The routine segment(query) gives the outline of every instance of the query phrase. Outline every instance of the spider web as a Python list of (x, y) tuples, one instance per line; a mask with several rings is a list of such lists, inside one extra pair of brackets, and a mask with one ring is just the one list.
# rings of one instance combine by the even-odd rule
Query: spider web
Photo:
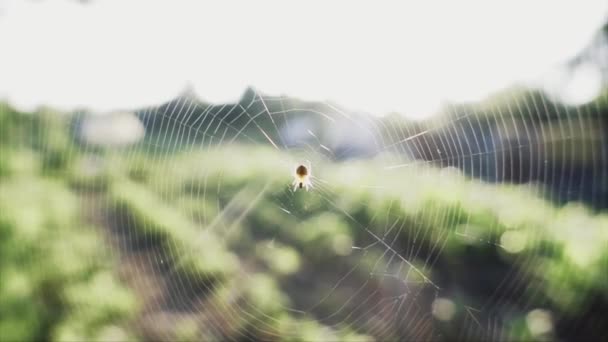
[[(145, 136), (132, 145), (101, 147), (78, 134), (91, 115), (79, 112), (69, 126), (81, 140), (67, 153), (53, 144), (62, 145), (50, 127), (32, 125), (26, 149), (44, 140), (42, 165), (75, 159), (75, 165), (67, 163), (65, 179), (85, 209), (86, 219), (103, 229), (112, 259), (120, 260), (118, 275), (135, 293), (141, 307), (133, 323), (135, 332), (146, 340), (354, 340), (507, 340), (566, 339), (601, 340), (608, 332), (602, 317), (608, 308), (605, 252), (608, 198), (607, 102), (608, 54), (605, 34), (568, 64), (563, 79), (574, 78), (577, 68), (591, 65), (602, 73), (604, 92), (591, 103), (571, 105), (560, 104), (561, 90), (514, 87), (474, 104), (445, 104), (439, 116), (416, 122), (399, 113), (379, 117), (351, 110), (336, 103), (303, 101), (289, 96), (274, 96), (250, 87), (236, 103), (210, 104), (189, 91), (170, 102), (134, 111), (139, 123), (145, 128)], [(311, 165), (313, 188), (309, 191), (292, 189), (294, 165)], [(61, 179), (45, 170), (49, 186)], [(81, 328), (68, 321), (66, 330)], [(366, 70), (360, 79), (373, 78)]]
[[(250, 89), (237, 104), (209, 105), (188, 94), (166, 104), (141, 111), (139, 115), (146, 128), (146, 139), (119, 154), (134, 175), (145, 174), (154, 194), (144, 194), (181, 210), (185, 220), (169, 220), (164, 231), (161, 223), (137, 217), (128, 202), (138, 182), (128, 182), (114, 189), (114, 198), (100, 207), (112, 208), (117, 200), (119, 214), (112, 218), (118, 256), (130, 263), (134, 287), (145, 294), (150, 282), (163, 282), (164, 295), (145, 295), (145, 310), (139, 324), (145, 328), (193, 323), (196, 339), (261, 339), (304, 336), (305, 321), (320, 325), (324, 335), (312, 335), (308, 339), (397, 339), (432, 340), (450, 336), (468, 340), (479, 338), (497, 340), (509, 338), (508, 315), (529, 309), (529, 292), (535, 290), (525, 272), (545, 250), (534, 241), (542, 241), (543, 229), (526, 231), (529, 249), (521, 255), (502, 245), (508, 219), (495, 219), (482, 230), (473, 213), (457, 203), (472, 203), (498, 216), (509, 215), (509, 199), (498, 199), (499, 207), (481, 204), (493, 194), (491, 188), (507, 182), (524, 183), (516, 192), (528, 192), (558, 202), (581, 198), (584, 186), (600, 176), (576, 179), (573, 172), (547, 168), (547, 148), (565, 161), (576, 159), (576, 150), (566, 148), (571, 140), (587, 128), (595, 107), (589, 107), (548, 130), (546, 123), (549, 113), (567, 110), (544, 96), (529, 97), (512, 95), (506, 104), (485, 107), (486, 117), (463, 106), (448, 106), (445, 115), (425, 126), (396, 116), (380, 119), (346, 110), (330, 103), (307, 103), (282, 96), (272, 97)], [(310, 161), (314, 185), (310, 193), (291, 189), (293, 165)], [(490, 249), (497, 261), (502, 253), (510, 255), (510, 263), (497, 270), (484, 269), (475, 258), (475, 250)], [(454, 245), (474, 250), (465, 260), (453, 262), (445, 248)], [(272, 273), (272, 269), (294, 255), (272, 251), (296, 251), (299, 257), (292, 269)], [(583, 150), (592, 155), (596, 171), (605, 165), (605, 153)], [(194, 230), (176, 238), (168, 237), (182, 222)], [(465, 277), (481, 273), (490, 283), (478, 286)], [(160, 329), (156, 338), (176, 338), (177, 329)], [(568, 197), (545, 190), (567, 188)], [(133, 248), (140, 251), (137, 257), (125, 257)], [(532, 120), (519, 120), (530, 113), (538, 116)], [(224, 257), (235, 261), (224, 268)], [(546, 186), (540, 186), (532, 180), (543, 180)], [(590, 203), (601, 203), (596, 196)], [(598, 145), (583, 145), (586, 150)], [(179, 161), (185, 155), (190, 162)]]
[[(333, 267), (329, 267), (335, 282), (320, 298), (310, 298), (312, 304), (300, 304), (285, 308), (299, 315), (310, 315), (333, 328), (347, 327), (359, 330), (366, 325), (371, 335), (379, 337), (395, 336), (394, 327), (399, 327), (407, 315), (399, 314), (405, 306), (416, 312), (420, 310), (419, 298), (428, 285), (432, 290), (432, 295), (436, 296), (439, 288), (425, 273), (429, 260), (416, 267), (413, 262), (419, 252), (413, 249), (407, 254), (402, 250), (396, 250), (394, 246), (398, 235), (405, 228), (401, 218), (388, 210), (377, 214), (386, 218), (386, 223), (374, 232), (368, 227), (374, 224), (375, 216), (368, 223), (357, 219), (335, 201), (339, 196), (331, 183), (314, 174), (314, 190), (304, 195), (318, 197), (334, 212), (343, 217), (356, 229), (367, 234), (365, 245), (348, 247), (354, 252), (336, 262), (337, 269), (345, 269), (336, 273)], [(305, 141), (295, 148), (288, 148), (278, 126), (289, 127), (288, 113), (303, 110), (299, 108), (285, 109), (282, 98), (266, 100), (255, 91), (248, 104), (232, 106), (228, 113), (236, 113), (233, 119), (219, 118), (210, 110), (205, 110), (192, 125), (185, 124), (198, 107), (191, 99), (183, 98), (163, 112), (154, 109), (154, 115), (160, 115), (165, 120), (172, 120), (171, 115), (178, 115), (185, 110), (185, 119), (178, 121), (177, 134), (171, 130), (162, 135), (160, 145), (172, 144), (190, 134), (203, 136), (200, 146), (205, 146), (205, 137), (209, 136), (209, 143), (215, 148), (231, 144), (240, 138), (253, 145), (268, 144), (276, 151), (284, 156), (295, 152), (302, 160), (326, 160), (330, 158), (340, 158), (330, 148), (323, 144), (312, 130), (305, 129), (309, 136), (313, 138), (311, 142)], [(278, 195), (270, 195), (272, 203), (295, 222), (306, 220), (307, 212), (294, 199), (299, 193), (292, 192), (287, 184), (283, 184)], [(261, 197), (270, 190), (267, 182), (262, 189), (257, 188), (245, 195), (248, 189), (242, 190), (224, 205), (218, 204), (219, 216), (223, 215), (241, 194), (249, 204), (236, 218), (236, 222), (243, 219), (254, 208)], [(343, 303), (334, 313), (320, 308), (333, 297), (341, 285), (352, 281), (364, 281), (356, 287), (352, 295), (342, 296)], [(341, 120), (353, 121), (352, 116), (328, 104), (325, 110), (313, 111), (331, 126)], [(249, 315), (248, 311), (257, 312), (256, 307), (245, 302), (236, 308), (236, 315)], [(218, 235), (225, 237), (235, 228), (235, 222), (229, 221), (218, 230)], [(254, 332), (253, 336), (269, 334), (263, 321), (252, 323), (261, 332)], [(353, 275), (360, 272), (362, 262), (373, 262), (371, 269), (364, 269), (365, 275), (357, 274), (358, 279)], [(261, 134), (255, 139), (244, 132), (250, 125)], [(272, 112), (266, 102), (278, 102), (281, 110)], [(262, 128), (261, 120), (270, 120), (270, 130)], [(234, 123), (243, 116), (247, 117), (245, 123), (238, 126)], [(379, 315), (390, 319), (386, 322), (375, 321)], [(221, 181), (217, 185), (217, 194), (221, 196), (222, 186)], [(292, 163), (285, 163), (284, 172), (288, 173)], [(440, 239), (433, 244), (433, 250), (442, 243)], [(420, 332), (415, 328), (411, 336), (416, 337)], [(280, 234), (275, 234), (271, 241), (278, 241)], [(248, 278), (247, 272), (242, 273), (244, 283)], [(220, 139), (214, 143), (210, 141), (218, 135)], [(240, 167), (236, 160), (230, 167)], [(211, 117), (205, 125), (205, 115)], [(175, 259), (179, 261), (185, 256), (179, 255)], [(287, 226), (280, 229), (299, 229)], [(301, 287), (299, 291), (306, 291), (306, 287)], [(378, 129), (372, 125), (368, 130)], [(363, 207), (368, 205), (363, 202), (359, 202)], [(208, 229), (213, 229), (214, 220)], [(223, 105), (218, 111), (225, 110)], [(202, 193), (206, 191), (204, 183)], [(306, 286), (315, 287), (314, 283)], [(409, 305), (416, 305), (415, 310)], [(363, 185), (346, 185), (356, 187)], [(215, 118), (216, 126), (212, 127)]]
[[(129, 177), (117, 176), (107, 198), (92, 190), (85, 195), (91, 213), (106, 213), (100, 220), (108, 227), (112, 252), (121, 262), (124, 279), (141, 296), (143, 307), (135, 326), (149, 339), (186, 339), (225, 340), (299, 338), (306, 340), (420, 340), (463, 339), (501, 340), (522, 337), (512, 333), (519, 317), (538, 307), (556, 308), (546, 290), (548, 280), (532, 276), (547, 256), (560, 250), (544, 243), (552, 225), (560, 223), (553, 205), (581, 201), (599, 208), (607, 206), (603, 191), (588, 191), (605, 185), (608, 169), (604, 118), (600, 105), (606, 95), (586, 106), (568, 107), (539, 91), (517, 89), (478, 105), (447, 105), (442, 115), (423, 123), (410, 121), (399, 115), (376, 117), (351, 111), (329, 102), (306, 102), (284, 96), (270, 96), (250, 88), (237, 103), (211, 105), (188, 93), (168, 103), (137, 112), (146, 130), (146, 138), (129, 148), (101, 150), (83, 142), (75, 153), (104, 158), (111, 169), (126, 170)], [(293, 165), (309, 162), (312, 167), (312, 189), (308, 192), (291, 188)], [(594, 327), (598, 317), (581, 316), (562, 329), (572, 331)], [(573, 306), (591, 296), (583, 287), (567, 305)], [(529, 206), (539, 211), (535, 220), (517, 218)], [(588, 158), (588, 171), (579, 174), (574, 165), (582, 158)], [(569, 293), (569, 283), (554, 288), (552, 293)], [(608, 70), (605, 60), (599, 67)]]

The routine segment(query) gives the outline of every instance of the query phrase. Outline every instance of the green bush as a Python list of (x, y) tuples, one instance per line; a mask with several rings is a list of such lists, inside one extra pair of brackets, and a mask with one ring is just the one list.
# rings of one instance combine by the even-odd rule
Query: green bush
[(0, 271), (3, 280), (0, 285), (0, 339), (4, 341), (46, 340), (53, 339), (63, 340), (68, 337), (83, 339), (96, 338), (100, 332), (107, 327), (122, 324), (136, 312), (135, 297), (114, 279), (112, 263), (108, 261), (107, 252), (102, 249), (102, 240), (95, 228), (88, 225), (82, 220), (77, 197), (60, 182), (50, 179), (26, 177), (15, 178), (3, 182), (0, 191)]

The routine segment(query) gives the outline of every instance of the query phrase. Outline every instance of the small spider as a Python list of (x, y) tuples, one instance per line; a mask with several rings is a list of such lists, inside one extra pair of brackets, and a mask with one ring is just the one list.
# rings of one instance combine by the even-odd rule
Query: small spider
[(311, 179), (312, 175), (312, 169), (309, 161), (307, 166), (301, 164), (297, 165), (294, 169), (294, 182), (293, 180), (294, 191), (297, 191), (298, 187), (299, 189), (305, 188), (307, 191), (312, 187), (312, 183)]

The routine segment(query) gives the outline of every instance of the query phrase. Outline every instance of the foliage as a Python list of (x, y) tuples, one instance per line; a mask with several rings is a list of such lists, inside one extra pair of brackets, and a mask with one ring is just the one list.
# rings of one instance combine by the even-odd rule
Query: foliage
[[(341, 288), (307, 314), (296, 313), (286, 308), (319, 301), (343, 274), (334, 270), (354, 269), (348, 280), (352, 286), (370, 282), (380, 287), (384, 280), (377, 265), (403, 265), (402, 255), (415, 271), (402, 274), (406, 282), (435, 282), (449, 289), (450, 279), (490, 279), (481, 288), (495, 289), (503, 278), (516, 273), (530, 307), (543, 306), (565, 316), (578, 316), (590, 309), (592, 294), (608, 293), (605, 271), (608, 260), (608, 215), (593, 213), (577, 203), (556, 207), (538, 196), (540, 189), (534, 185), (487, 184), (467, 177), (457, 170), (418, 164), (396, 169), (385, 169), (396, 157), (383, 154), (372, 160), (344, 162), (319, 161), (315, 166), (315, 190), (291, 192), (289, 169), (295, 156), (268, 146), (235, 144), (202, 149), (178, 149), (158, 154), (150, 140), (128, 149), (107, 151), (76, 144), (70, 136), (70, 117), (48, 113), (34, 116), (1, 109), (0, 195), (0, 333), (1, 340), (34, 340), (123, 339), (149, 336), (144, 331), (130, 328), (128, 322), (138, 317), (138, 301), (145, 300), (119, 280), (116, 254), (104, 249), (119, 229), (134, 245), (115, 247), (122, 253), (146, 253), (163, 258), (162, 280), (197, 289), (190, 299), (200, 295), (204, 304), (187, 310), (203, 312), (207, 323), (201, 323), (192, 315), (185, 315), (166, 335), (180, 340), (239, 338), (290, 340), (368, 340), (375, 328), (367, 324), (332, 324), (319, 318), (338, 312), (353, 294), (351, 287)], [(455, 294), (456, 321), (470, 313), (466, 306), (486, 302), (490, 296), (474, 287)], [(533, 336), (525, 322), (529, 308), (516, 308), (509, 323), (514, 336)], [(388, 253), (386, 248), (369, 249), (358, 258), (356, 248), (380, 243), (376, 238), (389, 235), (395, 241)], [(111, 217), (108, 221), (91, 219), (86, 214)], [(383, 337), (402, 336), (396, 329)], [(479, 267), (474, 269), (466, 263), (472, 259)], [(499, 272), (499, 278), (487, 276), (490, 271)], [(148, 250), (136, 250), (138, 243)], [(221, 330), (214, 330), (215, 325), (226, 326)], [(449, 335), (449, 325), (442, 328)]]
[(118, 330), (135, 311), (136, 305), (134, 296), (121, 285), (113, 274), (111, 258), (102, 248), (103, 240), (98, 231), (83, 221), (77, 197), (58, 180), (28, 176), (24, 177), (16, 176), (9, 179), (3, 179), (0, 191), (0, 271), (3, 280), (0, 284), (0, 338), (5, 341), (44, 340), (51, 338), (59, 340), (79, 340), (100, 338), (104, 330), (113, 327)]

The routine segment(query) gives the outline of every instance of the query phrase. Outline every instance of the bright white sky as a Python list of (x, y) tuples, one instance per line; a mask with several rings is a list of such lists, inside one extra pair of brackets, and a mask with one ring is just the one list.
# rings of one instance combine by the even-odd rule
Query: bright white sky
[(175, 96), (190, 84), (202, 99), (216, 103), (237, 100), (249, 84), (270, 95), (283, 94), (309, 100), (328, 100), (348, 108), (381, 114), (395, 110), (414, 117), (426, 116), (444, 101), (473, 101), (516, 82), (528, 82), (577, 53), (588, 43), (608, 13), (607, 0), (419, 1), (370, 2), (364, 5), (354, 1), (202, 1), (100, 0), (83, 5), (76, 1), (20, 1), (0, 0), (0, 96), (27, 110), (41, 104), (67, 109), (81, 106), (100, 111), (138, 107), (160, 103)]

